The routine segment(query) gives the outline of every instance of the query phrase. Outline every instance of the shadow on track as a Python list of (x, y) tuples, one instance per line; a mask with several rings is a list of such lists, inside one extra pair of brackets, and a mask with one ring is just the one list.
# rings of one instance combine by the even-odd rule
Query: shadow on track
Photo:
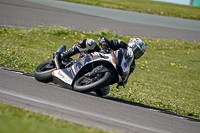
[[(106, 96), (104, 97), (99, 97), (101, 98), (108, 99), (106, 100), (111, 100), (116, 102), (120, 102), (121, 103), (130, 105), (137, 106), (149, 109), (154, 111), (157, 112), (168, 114), (183, 118), (191, 121), (200, 122), (200, 119), (194, 118), (191, 117), (195, 115), (189, 114), (187, 115), (189, 116), (185, 116), (183, 115), (177, 114), (174, 112), (166, 109), (162, 109), (154, 107), (151, 107), (147, 105), (139, 103), (127, 101), (123, 99), (114, 97)], [(86, 93), (89, 95), (98, 97), (100, 96), (95, 95), (97, 94), (91, 93)]]

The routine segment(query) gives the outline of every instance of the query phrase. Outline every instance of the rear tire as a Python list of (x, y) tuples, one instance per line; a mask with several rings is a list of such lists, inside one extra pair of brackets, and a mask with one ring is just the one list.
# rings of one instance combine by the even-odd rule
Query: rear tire
[[(34, 76), (37, 81), (43, 82), (48, 83), (46, 82), (51, 82), (53, 81), (52, 74), (53, 71), (56, 70), (55, 66), (51, 66), (50, 64), (53, 60), (54, 59), (50, 59), (46, 61), (39, 65), (36, 69), (34, 73)], [(50, 66), (52, 67), (47, 67)]]
[(107, 71), (108, 72), (102, 73), (102, 76), (100, 77), (99, 78), (97, 81), (87, 84), (83, 84), (80, 82), (85, 82), (84, 79), (86, 79), (86, 76), (83, 76), (77, 79), (74, 84), (73, 87), (73, 88), (75, 91), (84, 92), (88, 92), (98, 90), (98, 89), (103, 87), (107, 85), (111, 80), (112, 79), (112, 75), (111, 72)]

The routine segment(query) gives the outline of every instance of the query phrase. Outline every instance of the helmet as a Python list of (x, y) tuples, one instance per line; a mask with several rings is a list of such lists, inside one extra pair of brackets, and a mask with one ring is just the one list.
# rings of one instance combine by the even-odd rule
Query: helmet
[(133, 54), (134, 52), (134, 57), (135, 59), (139, 59), (144, 53), (146, 50), (146, 46), (144, 42), (139, 38), (131, 38), (128, 44), (129, 47), (132, 48)]

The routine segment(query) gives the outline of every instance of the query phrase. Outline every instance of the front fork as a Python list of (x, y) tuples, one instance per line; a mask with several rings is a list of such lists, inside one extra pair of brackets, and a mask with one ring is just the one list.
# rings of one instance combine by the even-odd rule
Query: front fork
[(59, 61), (60, 63), (59, 59), (60, 53), (62, 53), (66, 51), (66, 47), (67, 46), (63, 45), (59, 47), (55, 54), (54, 60), (55, 64), (57, 70), (60, 69), (60, 64)]

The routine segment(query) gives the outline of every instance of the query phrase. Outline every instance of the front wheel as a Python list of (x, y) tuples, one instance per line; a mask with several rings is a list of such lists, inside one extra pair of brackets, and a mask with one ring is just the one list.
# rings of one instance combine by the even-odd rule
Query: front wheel
[(51, 62), (53, 62), (53, 59), (50, 59), (46, 61), (39, 65), (36, 69), (34, 73), (34, 76), (37, 81), (43, 82), (48, 83), (46, 82), (51, 82), (53, 81), (52, 74), (53, 71), (56, 70), (55, 65)]
[(100, 73), (98, 74), (91, 78), (92, 77), (87, 76), (87, 74), (83, 76), (76, 80), (73, 86), (74, 90), (76, 91), (83, 92), (87, 92), (94, 91), (105, 86), (111, 81), (112, 77), (112, 76), (111, 72), (107, 71), (108, 72)]

